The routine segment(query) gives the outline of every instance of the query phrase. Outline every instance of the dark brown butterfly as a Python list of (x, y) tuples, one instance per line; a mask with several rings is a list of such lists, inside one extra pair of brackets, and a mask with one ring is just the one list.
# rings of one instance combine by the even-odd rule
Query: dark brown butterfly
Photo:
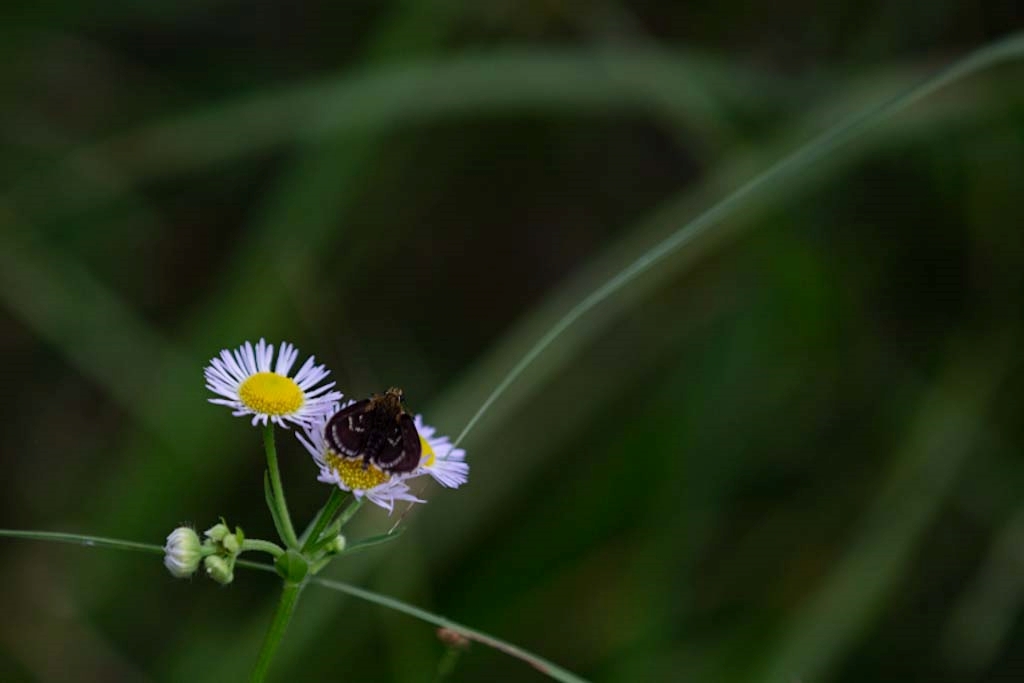
[(358, 401), (342, 409), (330, 418), (325, 427), (325, 435), (327, 442), (334, 451), (343, 457), (363, 459), (363, 468), (372, 464), (389, 473), (402, 473), (411, 471), (418, 466), (421, 455), (421, 443), (413, 418), (403, 409), (404, 397), (401, 389), (392, 387), (383, 394), (374, 394), (371, 398)]

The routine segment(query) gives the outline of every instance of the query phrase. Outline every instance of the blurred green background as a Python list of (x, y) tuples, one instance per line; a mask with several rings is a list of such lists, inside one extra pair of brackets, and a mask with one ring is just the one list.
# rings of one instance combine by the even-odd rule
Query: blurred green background
[[(0, 304), (4, 429), (0, 527), (78, 532), (159, 543), (180, 522), (206, 527), (222, 515), (254, 537), (273, 536), (262, 493), (260, 433), (207, 402), (200, 370), (212, 355), (247, 339), (290, 340), (329, 365), (342, 390), (356, 398), (397, 383), (426, 419), (454, 437), (518, 358), (568, 309), (635, 257), (785, 154), (855, 112), (900, 93), (943, 64), (1024, 25), (1021, 6), (1003, 2), (708, 4), (563, 0), (459, 2), (15, 2), (0, 16)], [(975, 681), (1024, 679), (1024, 476), (1020, 348), (1024, 285), (1024, 65), (1008, 64), (946, 88), (786, 182), (666, 259), (570, 328), (505, 394), (466, 439), (472, 481), (460, 491), (431, 490), (400, 541), (334, 564), (326, 575), (387, 593), (520, 644), (596, 681)], [(226, 681), (247, 677), (279, 589), (273, 576), (240, 571), (233, 586), (172, 580), (156, 557), (0, 539), (0, 681)], [(427, 624), (311, 586), (275, 663), (276, 680), (433, 681), (445, 649)], [(328, 494), (304, 450), (282, 438), (283, 479), (297, 520), (306, 521)], [(459, 660), (451, 681), (544, 681), (527, 665), (476, 644)], [(383, 531), (394, 521), (378, 511), (362, 513), (351, 537)]]

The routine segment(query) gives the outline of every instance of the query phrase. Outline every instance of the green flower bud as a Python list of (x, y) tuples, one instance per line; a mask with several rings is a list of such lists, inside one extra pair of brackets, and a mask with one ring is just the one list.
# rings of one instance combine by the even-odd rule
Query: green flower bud
[(346, 548), (346, 539), (344, 535), (339, 534), (329, 543), (325, 547), (326, 552), (329, 554), (334, 554), (341, 553)]
[(222, 521), (209, 529), (205, 531), (205, 535), (215, 543), (220, 543), (231, 533), (230, 530), (222, 519)]
[(165, 554), (164, 561), (165, 566), (172, 575), (177, 578), (185, 578), (191, 576), (198, 568), (203, 555), (201, 542), (195, 531), (188, 527), (178, 527), (167, 537), (167, 541), (164, 547)]
[(233, 581), (233, 561), (218, 555), (210, 555), (204, 559), (205, 570), (208, 576), (215, 581), (223, 585), (227, 585)]
[(225, 550), (232, 555), (237, 555), (241, 549), (241, 545), (238, 537), (234, 534), (229, 534), (224, 536), (221, 543)]

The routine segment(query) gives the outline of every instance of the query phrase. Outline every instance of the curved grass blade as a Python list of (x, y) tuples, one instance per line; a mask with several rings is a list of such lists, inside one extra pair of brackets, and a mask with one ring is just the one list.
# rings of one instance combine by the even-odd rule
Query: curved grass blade
[(85, 546), (142, 552), (161, 555), (165, 552), (163, 547), (156, 545), (95, 536), (69, 533), (38, 531), (0, 529), (0, 537), (54, 542)]
[[(505, 641), (392, 598), (337, 581), (313, 577), (310, 582), (401, 612), (435, 625), (455, 631), (470, 639), (498, 650), (529, 664), (542, 673), (556, 680), (568, 683), (587, 683), (583, 679), (545, 659)], [(68, 533), (22, 530), (0, 529), (0, 537), (65, 543), (86, 546), (160, 554), (164, 553), (163, 547), (156, 545), (95, 536)], [(268, 564), (239, 559), (235, 565), (276, 574), (274, 567)]]
[[(510, 643), (396, 599), (342, 582), (313, 576), (309, 582), (403, 613), (439, 627), (454, 631), (469, 639), (500, 651), (510, 656), (525, 662), (541, 673), (553, 679), (567, 683), (588, 683), (584, 679), (542, 657)], [(275, 572), (273, 567), (264, 563), (238, 560), (236, 565), (260, 571)]]
[(589, 311), (622, 289), (673, 252), (689, 244), (731, 214), (760, 198), (777, 184), (804, 170), (823, 157), (942, 87), (988, 67), (1024, 56), (1024, 33), (1018, 33), (979, 49), (908, 90), (847, 119), (781, 159), (662, 240), (586, 296), (561, 317), (526, 353), (508, 372), (475, 412), (453, 443), (458, 446), (492, 405), (515, 381), (561, 334)]
[(387, 596), (329, 579), (313, 578), (311, 582), (397, 611), (446, 629), (452, 630), (469, 639), (498, 650), (508, 655), (525, 662), (541, 673), (553, 679), (567, 683), (585, 683), (585, 680), (545, 659), (512, 644), (445, 618)]

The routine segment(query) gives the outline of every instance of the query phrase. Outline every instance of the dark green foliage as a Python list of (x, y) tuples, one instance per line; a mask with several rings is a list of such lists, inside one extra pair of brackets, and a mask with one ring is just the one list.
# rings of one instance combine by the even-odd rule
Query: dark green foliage
[[(440, 431), (456, 436), (497, 383), (556, 319), (647, 248), (844, 116), (903, 92), (937, 67), (1021, 25), (1005, 3), (932, 3), (912, 11), (881, 3), (692, 6), (673, 2), (290, 3), (13, 3), (0, 20), (0, 346), (7, 361), (0, 400), (5, 427), (0, 527), (78, 532), (158, 543), (179, 523), (212, 524), (222, 515), (257, 539), (275, 535), (260, 492), (264, 467), (259, 431), (205, 401), (201, 367), (217, 351), (257, 337), (291, 340), (329, 366), (345, 394), (358, 398), (396, 383)], [(472, 480), (458, 492), (429, 489), (400, 539), (338, 560), (325, 574), (365, 585), (523, 645), (588, 678), (610, 681), (1014, 681), (1021, 666), (1022, 530), (1021, 314), (1023, 309), (1024, 65), (1011, 64), (968, 78), (916, 104), (870, 135), (803, 171), (660, 264), (579, 321), (527, 370), (466, 438)], [(231, 587), (172, 580), (152, 556), (1, 540), (0, 680), (241, 680), (250, 668), (279, 589), (272, 576), (238, 569)], [(273, 669), (299, 680), (430, 681), (446, 650), (428, 625), (309, 586)], [(279, 432), (279, 459), (292, 513), (300, 529), (328, 495), (304, 449)], [(542, 681), (528, 666), (476, 644), (458, 660), (450, 681)], [(397, 519), (363, 511), (348, 541), (377, 540)]]

